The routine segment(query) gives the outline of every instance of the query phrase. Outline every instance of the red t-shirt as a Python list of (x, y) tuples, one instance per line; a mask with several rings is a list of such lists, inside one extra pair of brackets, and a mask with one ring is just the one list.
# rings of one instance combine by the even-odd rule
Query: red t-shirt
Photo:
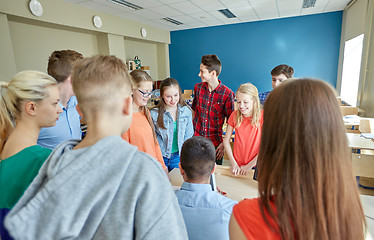
[(235, 137), (234, 144), (233, 155), (236, 161), (239, 166), (245, 165), (252, 161), (255, 156), (258, 155), (259, 151), (261, 135), (263, 122), (263, 112), (261, 111), (259, 123), (258, 127), (251, 123), (253, 117), (244, 117), (240, 127), (236, 128), (237, 122), (236, 116), (238, 110), (235, 110), (229, 118), (228, 123), (235, 131)]
[[(267, 212), (265, 212), (265, 215), (270, 224), (275, 227), (275, 231), (270, 228), (266, 223), (261, 213), (259, 205), (259, 199), (257, 198), (255, 199), (247, 199), (243, 200), (238, 204), (234, 206), (233, 211), (234, 216), (238, 224), (242, 230), (245, 235), (247, 239), (266, 240), (274, 240), (281, 239), (280, 235), (278, 232), (278, 228), (275, 224), (275, 221), (271, 218)], [(271, 206), (275, 211), (275, 206), (271, 201)]]

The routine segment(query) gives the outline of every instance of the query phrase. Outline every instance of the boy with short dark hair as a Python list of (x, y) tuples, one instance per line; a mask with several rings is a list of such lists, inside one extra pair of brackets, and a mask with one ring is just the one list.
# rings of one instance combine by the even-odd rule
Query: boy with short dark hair
[(237, 202), (221, 195), (213, 191), (210, 182), (211, 175), (214, 170), (215, 164), (215, 148), (211, 141), (201, 136), (195, 136), (186, 140), (182, 147), (179, 168), (185, 182), (182, 185), (180, 190), (176, 190), (176, 194), (186, 225), (189, 238), (195, 240), (202, 239), (213, 239), (217, 240), (224, 239), (229, 239), (228, 226), (231, 213), (233, 207)]
[(54, 149), (59, 144), (67, 140), (74, 139), (81, 139), (80, 117), (76, 109), (77, 104), (77, 100), (74, 94), (71, 78), (71, 75), (73, 67), (73, 63), (78, 60), (83, 58), (82, 54), (73, 50), (60, 50), (52, 52), (48, 60), (48, 74), (57, 80), (60, 96), (59, 104), (63, 111), (60, 115), (55, 126), (47, 128), (42, 128), (39, 134), (37, 145), (47, 148)]
[(195, 130), (194, 135), (197, 136), (202, 136), (211, 140), (216, 149), (216, 163), (222, 165), (224, 149), (222, 136), (223, 132), (222, 128), (226, 117), (228, 119), (231, 114), (234, 110), (234, 100), (235, 96), (232, 90), (225, 86), (218, 78), (221, 71), (221, 63), (219, 59), (216, 55), (204, 55), (201, 60), (199, 76), (203, 82), (197, 83), (194, 88), (194, 97), (192, 105), (192, 109), (194, 110), (194, 117), (193, 121)]
[[(285, 64), (282, 64), (277, 66), (271, 71), (272, 81), (272, 86), (274, 90), (279, 84), (288, 79), (293, 78), (294, 70), (292, 67)], [(260, 103), (263, 105), (268, 95), (271, 91), (267, 91), (259, 94)]]
[(130, 77), (124, 62), (113, 56), (97, 56), (81, 60), (75, 65), (72, 76), (73, 80), (73, 87), (79, 102), (79, 108), (87, 122), (87, 136), (82, 140), (70, 140), (58, 146), (44, 164), (38, 175), (5, 220), (5, 224), (12, 237), (18, 239), (187, 239), (185, 225), (174, 193), (168, 179), (158, 162), (148, 155), (138, 150), (120, 137), (130, 127), (132, 116), (132, 89)]

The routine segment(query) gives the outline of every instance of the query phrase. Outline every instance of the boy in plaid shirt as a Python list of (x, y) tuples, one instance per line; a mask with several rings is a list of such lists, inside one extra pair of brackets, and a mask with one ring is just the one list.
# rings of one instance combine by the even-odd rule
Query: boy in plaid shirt
[[(285, 64), (282, 64), (277, 66), (271, 71), (272, 81), (272, 86), (274, 90), (279, 84), (288, 79), (293, 78), (294, 70), (292, 67)], [(268, 95), (271, 91), (267, 91), (259, 94), (259, 97), (261, 105), (263, 105)]]
[(219, 59), (216, 55), (206, 55), (202, 57), (201, 62), (199, 76), (203, 82), (195, 84), (194, 91), (194, 97), (192, 105), (192, 108), (195, 112), (193, 121), (195, 130), (194, 133), (195, 136), (204, 136), (212, 141), (216, 149), (216, 163), (222, 165), (224, 150), (222, 135), (223, 133), (222, 128), (225, 118), (228, 118), (234, 110), (234, 95), (233, 91), (221, 83), (218, 77), (221, 71), (221, 63)]

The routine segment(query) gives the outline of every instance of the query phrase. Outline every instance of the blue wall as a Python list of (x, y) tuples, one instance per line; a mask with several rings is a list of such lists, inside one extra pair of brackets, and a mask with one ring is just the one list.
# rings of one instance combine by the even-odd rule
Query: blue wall
[(342, 11), (329, 13), (263, 21), (187, 30), (171, 31), (171, 44), (169, 49), (171, 77), (178, 80), (182, 89), (193, 89), (194, 85), (202, 80), (198, 76), (201, 56), (208, 54), (217, 54), (222, 63), (222, 71), (219, 79), (235, 92), (241, 83), (250, 82), (257, 86), (259, 92), (271, 90), (271, 78), (270, 71), (276, 66), (283, 63), (292, 66), (295, 70), (295, 77), (310, 77), (322, 79), (336, 87), (342, 19)]

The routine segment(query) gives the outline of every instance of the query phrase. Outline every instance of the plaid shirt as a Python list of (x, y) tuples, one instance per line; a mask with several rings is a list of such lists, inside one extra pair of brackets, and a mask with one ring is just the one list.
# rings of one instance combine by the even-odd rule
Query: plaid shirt
[(203, 136), (211, 140), (216, 148), (223, 141), (222, 136), (223, 133), (222, 128), (225, 118), (228, 118), (234, 110), (234, 95), (233, 91), (224, 85), (219, 80), (219, 86), (210, 93), (207, 82), (202, 82), (195, 85), (194, 90), (194, 94), (195, 96), (192, 104), (192, 108), (195, 112), (194, 119), (193, 121), (195, 130), (194, 135), (197, 136)]
[(261, 105), (263, 105), (268, 95), (271, 91), (266, 91), (268, 92), (264, 92), (259, 94), (259, 98)]

